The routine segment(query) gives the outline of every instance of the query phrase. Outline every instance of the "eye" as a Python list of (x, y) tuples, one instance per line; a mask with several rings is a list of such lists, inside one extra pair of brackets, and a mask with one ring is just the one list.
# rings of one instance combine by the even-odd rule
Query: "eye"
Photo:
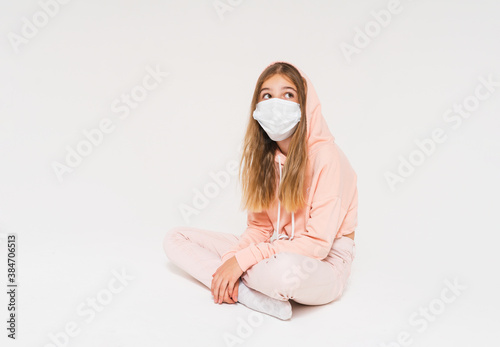
[(287, 92), (286, 94), (285, 92), (285, 96), (288, 94), (291, 96), (288, 98), (293, 98), (294, 96), (294, 94), (290, 92)]
[(265, 97), (267, 96), (266, 95), (272, 96), (268, 93), (264, 93), (266, 94), (263, 94), (262, 99), (269, 99)]

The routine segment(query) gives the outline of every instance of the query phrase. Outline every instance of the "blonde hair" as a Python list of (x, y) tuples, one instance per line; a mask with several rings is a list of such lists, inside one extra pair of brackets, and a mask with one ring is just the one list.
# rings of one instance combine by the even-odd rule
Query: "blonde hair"
[(268, 209), (274, 201), (277, 182), (276, 177), (279, 177), (279, 167), (275, 160), (275, 152), (278, 148), (278, 144), (270, 138), (253, 117), (253, 112), (257, 106), (260, 90), (264, 82), (274, 75), (279, 74), (288, 79), (294, 84), (298, 94), (298, 100), (301, 110), (301, 118), (292, 137), (282, 173), (282, 180), (279, 188), (278, 197), (287, 212), (294, 212), (306, 204), (304, 185), (308, 157), (306, 109), (307, 83), (298, 70), (293, 66), (284, 62), (277, 62), (264, 70), (257, 80), (251, 104), (249, 121), (243, 143), (242, 154), (239, 166), (239, 178), (242, 185), (242, 197), (243, 209), (248, 209), (257, 212)]

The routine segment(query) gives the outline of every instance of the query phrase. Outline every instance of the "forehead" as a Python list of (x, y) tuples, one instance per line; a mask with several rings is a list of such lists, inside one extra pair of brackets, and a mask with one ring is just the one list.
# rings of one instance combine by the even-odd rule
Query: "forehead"
[(290, 87), (294, 89), (295, 89), (295, 87), (293, 83), (287, 76), (279, 74), (275, 74), (266, 80), (262, 85), (262, 86), (261, 90), (265, 88), (277, 88)]

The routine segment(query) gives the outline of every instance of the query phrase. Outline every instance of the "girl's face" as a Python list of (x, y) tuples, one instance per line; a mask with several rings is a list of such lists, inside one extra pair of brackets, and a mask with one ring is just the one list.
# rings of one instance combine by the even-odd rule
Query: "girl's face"
[(280, 98), (285, 100), (292, 101), (298, 103), (298, 96), (297, 91), (293, 83), (289, 79), (284, 76), (279, 74), (276, 74), (266, 80), (263, 84), (259, 94), (258, 102), (268, 99), (273, 98)]

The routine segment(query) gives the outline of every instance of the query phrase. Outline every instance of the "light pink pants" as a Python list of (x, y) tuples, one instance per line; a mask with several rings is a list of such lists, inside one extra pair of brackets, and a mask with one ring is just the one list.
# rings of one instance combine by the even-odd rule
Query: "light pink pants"
[[(319, 305), (329, 303), (342, 295), (351, 271), (351, 265), (355, 255), (355, 243), (351, 238), (344, 236), (335, 240), (327, 258), (319, 260), (294, 253), (284, 252), (276, 254), (257, 263), (242, 274), (241, 279), (246, 286), (279, 300), (286, 300), (290, 299), (298, 303), (308, 305)], [(211, 289), (212, 274), (222, 265), (221, 256), (233, 246), (238, 243), (239, 237), (232, 234), (186, 227), (174, 227), (168, 231), (164, 238), (163, 246), (169, 260)]]

